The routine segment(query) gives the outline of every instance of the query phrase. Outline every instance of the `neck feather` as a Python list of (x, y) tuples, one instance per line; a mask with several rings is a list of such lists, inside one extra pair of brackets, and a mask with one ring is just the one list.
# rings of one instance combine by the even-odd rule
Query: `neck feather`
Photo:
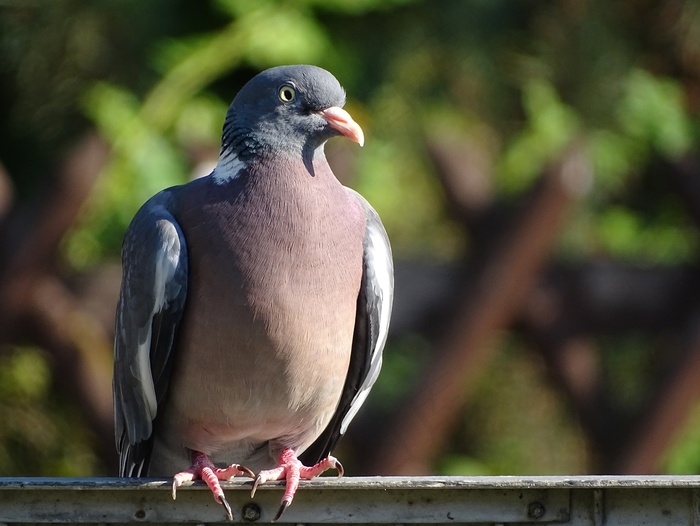
[(238, 178), (241, 172), (246, 166), (246, 165), (236, 154), (229, 151), (230, 152), (222, 152), (219, 158), (219, 160), (212, 174), (212, 178), (217, 184), (222, 185), (234, 180)]

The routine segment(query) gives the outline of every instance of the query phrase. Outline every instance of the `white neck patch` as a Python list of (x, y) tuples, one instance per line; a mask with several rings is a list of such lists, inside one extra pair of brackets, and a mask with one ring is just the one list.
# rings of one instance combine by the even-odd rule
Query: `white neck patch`
[(245, 163), (239, 159), (237, 155), (230, 153), (222, 153), (217, 164), (212, 173), (211, 176), (216, 184), (223, 185), (238, 178), (242, 169), (246, 167)]

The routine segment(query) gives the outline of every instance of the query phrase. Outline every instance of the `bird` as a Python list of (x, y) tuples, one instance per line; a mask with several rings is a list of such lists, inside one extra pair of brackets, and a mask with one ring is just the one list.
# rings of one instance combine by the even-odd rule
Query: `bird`
[(365, 133), (344, 108), (346, 93), (332, 73), (313, 65), (276, 66), (258, 73), (239, 90), (225, 115), (219, 159), (210, 175), (159, 191), (138, 210), (126, 231), (122, 246), (122, 278), (115, 319), (113, 390), (116, 440), (120, 477), (172, 477), (172, 498), (183, 482), (203, 480), (232, 521), (232, 511), (219, 482), (241, 475), (253, 478), (252, 493), (269, 479), (286, 481), (276, 521), (291, 503), (301, 479), (310, 479), (329, 469), (345, 471), (332, 452), (379, 376), (390, 321), (394, 286), (392, 253), (387, 233), (375, 209), (358, 193), (340, 183), (327, 162), (323, 147), (331, 137), (345, 137), (363, 146)]

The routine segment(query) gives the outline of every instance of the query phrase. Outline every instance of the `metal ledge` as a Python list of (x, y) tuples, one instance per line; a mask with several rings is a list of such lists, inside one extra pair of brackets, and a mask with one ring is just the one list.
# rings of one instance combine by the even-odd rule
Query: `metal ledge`
[[(602, 526), (627, 525), (700, 525), (700, 476), (598, 476), (548, 477), (422, 477), (322, 478), (302, 482), (293, 504), (280, 519), (279, 523), (372, 524), (561, 524)], [(89, 479), (23, 478), (0, 478), (0, 524), (32, 523), (133, 524), (227, 523), (223, 507), (215, 503), (209, 491), (201, 482), (180, 487), (176, 501), (171, 500), (169, 480), (100, 478)], [(251, 480), (241, 479), (222, 484), (234, 512), (234, 522), (270, 522), (277, 510), (281, 496), (281, 483), (271, 483), (260, 487), (254, 500), (250, 498)]]

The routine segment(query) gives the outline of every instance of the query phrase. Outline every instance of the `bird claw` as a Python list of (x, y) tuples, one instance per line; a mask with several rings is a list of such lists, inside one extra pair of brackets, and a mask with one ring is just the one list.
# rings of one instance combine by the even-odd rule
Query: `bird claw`
[(241, 471), (241, 475), (243, 475), (247, 476), (252, 479), (256, 479), (256, 475), (248, 468), (244, 466), (238, 465), (238, 469)]
[(284, 512), (289, 506), (291, 504), (291, 500), (285, 499), (283, 499), (279, 508), (274, 518), (273, 518), (271, 522), (277, 522), (280, 518)]
[(268, 481), (269, 480), (277, 480), (270, 477), (264, 475), (264, 471), (253, 477), (254, 479), (255, 480), (251, 489), (251, 498), (253, 498), (254, 497), (259, 486), (261, 484)]
[(218, 498), (220, 504), (224, 507), (227, 514), (227, 517), (229, 521), (233, 521), (233, 516), (231, 507), (224, 495), (223, 496), (223, 492)]
[(261, 476), (259, 475), (254, 478), (254, 481), (251, 490), (251, 498), (253, 498), (254, 497), (258, 487), (261, 482)]

